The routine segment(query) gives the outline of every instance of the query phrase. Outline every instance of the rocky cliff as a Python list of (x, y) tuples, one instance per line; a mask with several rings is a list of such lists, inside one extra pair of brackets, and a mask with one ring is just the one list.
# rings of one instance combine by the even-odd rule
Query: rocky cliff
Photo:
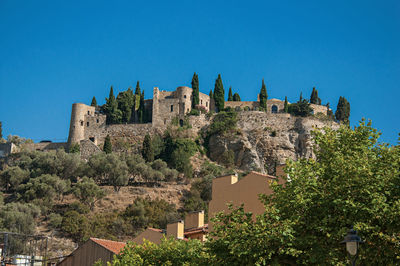
[(216, 161), (220, 161), (228, 151), (232, 151), (234, 155), (234, 162), (236, 167), (244, 171), (253, 170), (274, 174), (274, 166), (285, 163), (286, 158), (296, 159), (303, 157), (309, 158), (313, 156), (312, 147), (312, 142), (310, 132), (315, 128), (322, 128), (327, 126), (333, 128), (339, 128), (338, 124), (332, 121), (322, 120), (315, 117), (294, 117), (288, 114), (267, 114), (263, 112), (251, 111), (238, 113), (237, 132), (233, 134), (218, 135), (214, 135), (210, 138), (209, 145), (209, 155), (212, 160)]

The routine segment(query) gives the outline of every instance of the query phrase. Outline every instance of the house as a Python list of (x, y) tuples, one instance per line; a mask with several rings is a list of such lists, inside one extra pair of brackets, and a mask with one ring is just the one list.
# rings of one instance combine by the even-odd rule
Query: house
[(127, 243), (114, 241), (95, 238), (91, 238), (86, 242), (80, 246), (67, 257), (57, 264), (60, 266), (83, 266), (92, 265), (99, 260), (103, 261), (105, 265), (105, 263), (112, 260), (114, 255), (118, 254), (124, 247)]
[[(264, 205), (259, 199), (259, 194), (265, 194), (269, 195), (273, 193), (270, 184), (274, 182), (282, 183), (284, 179), (280, 179), (274, 176), (259, 173), (252, 171), (241, 179), (239, 181), (237, 175), (228, 175), (215, 178), (212, 184), (212, 199), (209, 203), (209, 215), (210, 219), (215, 216), (218, 212), (228, 212), (228, 204), (231, 204), (237, 208), (243, 204), (245, 212), (251, 212), (256, 215), (261, 214), (265, 211)], [(277, 167), (277, 176), (281, 176), (284, 174), (281, 167)], [(209, 231), (212, 231), (212, 223), (209, 223)]]

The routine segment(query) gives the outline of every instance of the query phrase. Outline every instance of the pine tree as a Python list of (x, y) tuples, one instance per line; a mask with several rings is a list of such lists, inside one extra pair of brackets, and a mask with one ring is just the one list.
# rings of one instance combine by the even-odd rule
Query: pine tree
[(146, 134), (143, 142), (142, 149), (142, 155), (146, 162), (150, 162), (154, 161), (154, 147), (153, 149), (151, 138), (149, 134)]
[(300, 93), (299, 102), (300, 102), (304, 101), (303, 100), (302, 92)]
[(234, 101), (233, 98), (232, 88), (230, 86), (229, 88), (228, 97), (228, 101)]
[(98, 105), (97, 106), (97, 101), (94, 95), (91, 102), (91, 106), (97, 107)]
[(192, 108), (195, 108), (197, 104), (198, 106), (200, 102), (199, 97), (199, 84), (198, 75), (195, 73), (194, 72), (192, 79), (191, 86), (192, 84)]
[(107, 135), (104, 142), (103, 151), (108, 154), (111, 153), (112, 153), (112, 146), (111, 139), (109, 135)]
[(260, 102), (260, 106), (265, 112), (267, 109), (267, 99), (268, 97), (266, 87), (264, 82), (264, 78), (262, 81), (262, 87), (260, 91), (260, 95), (259, 98)]
[(233, 101), (241, 101), (241, 99), (238, 93), (234, 93), (233, 97)]
[(337, 107), (337, 111), (336, 109), (335, 116), (337, 121), (342, 122), (346, 124), (349, 124), (350, 110), (350, 104), (344, 97), (340, 96), (339, 101)]
[(284, 112), (287, 113), (289, 112), (289, 106), (287, 98), (287, 96), (285, 96), (284, 107)]
[(217, 112), (224, 110), (225, 96), (225, 94), (221, 76), (222, 75), (218, 74), (218, 78), (216, 79), (214, 91), (214, 99)]

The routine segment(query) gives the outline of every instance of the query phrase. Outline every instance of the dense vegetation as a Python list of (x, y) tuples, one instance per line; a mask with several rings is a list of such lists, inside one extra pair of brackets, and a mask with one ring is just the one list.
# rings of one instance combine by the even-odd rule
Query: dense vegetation
[(161, 245), (146, 244), (142, 246), (128, 245), (121, 254), (117, 256), (112, 265), (122, 265), (135, 262), (168, 265), (345, 265), (349, 263), (344, 245), (340, 243), (346, 234), (349, 226), (353, 226), (364, 241), (361, 245), (358, 263), (368, 265), (398, 265), (400, 261), (399, 255), (400, 245), (400, 221), (398, 217), (400, 213), (400, 145), (392, 146), (378, 143), (379, 133), (368, 124), (363, 122), (353, 130), (344, 125), (337, 131), (326, 128), (322, 131), (314, 132), (316, 159), (302, 159), (298, 161), (289, 161), (286, 170), (289, 178), (285, 185), (272, 184), (274, 194), (261, 196), (266, 211), (254, 220), (251, 213), (246, 213), (242, 207), (233, 208), (230, 214), (219, 213), (214, 221), (214, 231), (208, 241), (203, 244), (196, 241), (165, 240)]

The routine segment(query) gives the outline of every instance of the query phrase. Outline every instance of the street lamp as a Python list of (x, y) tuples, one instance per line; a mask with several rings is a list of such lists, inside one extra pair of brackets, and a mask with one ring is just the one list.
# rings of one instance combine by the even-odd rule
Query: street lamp
[(355, 230), (351, 227), (348, 231), (347, 235), (341, 243), (346, 244), (346, 249), (347, 251), (350, 255), (352, 259), (352, 265), (355, 266), (355, 262), (357, 258), (359, 246), (360, 243), (364, 243), (363, 242), (359, 236), (357, 235), (357, 231)]

